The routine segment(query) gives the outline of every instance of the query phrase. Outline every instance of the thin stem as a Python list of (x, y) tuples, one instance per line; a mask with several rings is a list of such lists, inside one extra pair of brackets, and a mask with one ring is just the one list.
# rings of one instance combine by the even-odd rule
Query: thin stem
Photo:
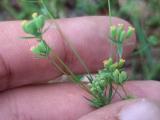
[(109, 16), (109, 21), (110, 27), (112, 24), (112, 18), (111, 9), (111, 5), (110, 0), (108, 0), (108, 4)]
[(69, 46), (75, 55), (78, 59), (81, 64), (84, 68), (87, 73), (88, 73), (91, 80), (93, 80), (93, 78), (90, 73), (90, 72), (85, 63), (79, 55), (75, 48), (73, 46), (65, 36), (61, 30), (59, 26), (56, 22), (53, 15), (51, 14), (45, 4), (44, 0), (41, 0), (41, 2), (43, 6), (46, 10), (47, 11), (49, 16), (50, 16), (51, 19), (52, 17), (54, 24), (55, 22), (55, 25), (60, 34), (63, 38), (64, 41), (65, 39), (65, 41)]
[(72, 43), (69, 42), (69, 41), (65, 36), (61, 30), (58, 24), (54, 21), (55, 24), (57, 29), (58, 29), (58, 30), (60, 34), (63, 38), (64, 41), (65, 39), (65, 41), (69, 46), (75, 55), (78, 59), (81, 64), (84, 68), (87, 73), (88, 74), (89, 74), (90, 79), (93, 80), (93, 78), (90, 73), (90, 72), (85, 63), (79, 55), (77, 51), (73, 46)]
[[(112, 25), (112, 18), (111, 9), (111, 5), (110, 0), (108, 0), (108, 4), (109, 18), (109, 27), (110, 25), (109, 29)], [(113, 44), (111, 40), (109, 40), (110, 42), (110, 57), (113, 57)], [(110, 32), (109, 33), (108, 37), (109, 35), (110, 37)], [(108, 30), (110, 31), (110, 29)], [(110, 39), (110, 38), (109, 37), (109, 39)]]
[(52, 58), (48, 57), (48, 59), (52, 65), (56, 67), (58, 71), (59, 70), (61, 73), (66, 74), (68, 74), (55, 62)]
[[(67, 72), (60, 67), (59, 68), (58, 63), (57, 65), (55, 61), (54, 63), (54, 60), (50, 58), (50, 62), (57, 67), (58, 70), (65, 74), (69, 74)], [(73, 72), (67, 69), (67, 71), (71, 74), (70, 78), (74, 83), (76, 78), (77, 80), (76, 76), (73, 75), (75, 74), (71, 73)], [(87, 89), (89, 88), (84, 85), (86, 84), (80, 83), (79, 83), (81, 87), (83, 87), (85, 90), (86, 91), (89, 93), (91, 93), (89, 89)], [(63, 61), (60, 60), (62, 59), (59, 60), (64, 67), (66, 68), (67, 67), (64, 63), (63, 65)], [(55, 53), (53, 57), (59, 59), (59, 56), (58, 58), (56, 54)], [(53, 55), (53, 54), (52, 53), (52, 55)], [(66, 66), (64, 66), (64, 65), (65, 65)]]
[(115, 91), (114, 90), (113, 96), (113, 98), (116, 94), (118, 90), (118, 86), (117, 85), (115, 89), (113, 86), (112, 86)]
[(115, 89), (115, 95), (117, 93), (120, 98), (123, 99), (123, 98), (119, 92), (118, 91), (118, 86), (117, 84), (117, 89), (113, 87), (114, 91)]
[(125, 89), (123, 85), (120, 85), (122, 89), (125, 94), (125, 96), (128, 96), (128, 94)]
[(61, 59), (56, 53), (52, 51), (52, 53), (53, 57), (54, 57), (59, 61), (62, 66), (63, 64), (63, 66), (69, 73), (76, 81), (76, 76), (74, 74), (70, 69)]
[[(70, 78), (71, 78), (72, 82), (75, 82), (75, 79), (77, 81), (77, 77), (74, 75), (74, 73), (69, 69), (69, 67), (59, 58), (59, 56), (55, 53), (52, 52), (53, 54), (52, 54), (54, 58), (56, 58), (60, 62), (60, 64), (62, 64), (64, 68), (66, 69), (66, 71), (64, 70), (58, 66), (59, 70), (61, 70), (64, 74), (70, 74), (71, 75)], [(86, 92), (91, 93), (88, 87), (85, 86), (86, 85), (80, 82), (79, 84), (81, 87), (84, 88)], [(68, 71), (66, 72), (66, 71)], [(53, 62), (53, 61), (52, 62)], [(67, 73), (68, 72), (68, 73)]]
[[(89, 75), (91, 80), (93, 80), (93, 78), (90, 73), (87, 67), (84, 62), (81, 58), (78, 53), (73, 46), (69, 41), (68, 39), (67, 41), (67, 39), (64, 35), (59, 26), (55, 21), (54, 17), (48, 10), (48, 9), (45, 4), (44, 0), (41, 0), (41, 2), (44, 8), (48, 13), (49, 17), (52, 18), (55, 25), (60, 34), (63, 38), (63, 40), (65, 40), (72, 50), (82, 65), (86, 71)], [(63, 66), (71, 75), (71, 79), (74, 79), (75, 77), (74, 73), (70, 70), (70, 68), (60, 59), (62, 58), (58, 58), (60, 57), (54, 53), (54, 56)], [(90, 94), (93, 96), (94, 96), (91, 91), (90, 91), (88, 87), (86, 87), (86, 85), (80, 82), (79, 85), (83, 88)]]
[[(63, 73), (67, 74), (68, 71), (68, 74), (70, 74), (72, 76), (73, 80), (77, 80), (77, 77), (74, 75), (74, 73), (70, 70), (70, 68), (66, 65), (56, 53), (52, 50), (51, 55), (53, 56), (53, 60), (50, 60), (52, 64), (53, 63), (54, 65), (56, 65), (57, 69), (59, 69)], [(55, 64), (55, 62), (54, 62), (54, 58), (56, 58), (64, 68), (65, 70), (62, 69), (57, 64)], [(40, 41), (44, 41), (42, 35), (41, 36), (39, 36), (39, 38), (37, 40), (39, 43)], [(65, 70), (67, 70), (65, 71)], [(67, 71), (67, 72), (66, 72)]]
[[(57, 54), (56, 56), (56, 53), (51, 52), (55, 55), (53, 55), (63, 66), (70, 74), (74, 80), (76, 78), (74, 74), (70, 69), (61, 59)], [(44, 0), (41, 0), (41, 2), (44, 8), (47, 12), (49, 16), (49, 17), (54, 19), (54, 17), (49, 11), (45, 4)], [(57, 26), (56, 25), (56, 27), (57, 27)]]

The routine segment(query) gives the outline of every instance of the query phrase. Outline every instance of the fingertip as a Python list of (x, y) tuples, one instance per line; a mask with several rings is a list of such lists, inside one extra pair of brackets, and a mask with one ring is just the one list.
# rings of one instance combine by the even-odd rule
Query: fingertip
[(160, 108), (159, 104), (153, 101), (145, 99), (142, 99), (137, 101), (133, 103), (130, 103), (132, 104), (126, 106), (126, 105), (123, 107), (119, 113), (119, 115), (118, 115), (120, 120), (159, 120), (160, 116)]
[(160, 108), (158, 104), (153, 101), (145, 99), (137, 99), (133, 100), (130, 100), (118, 102), (117, 103), (106, 106), (88, 114), (77, 120), (159, 120), (160, 116)]

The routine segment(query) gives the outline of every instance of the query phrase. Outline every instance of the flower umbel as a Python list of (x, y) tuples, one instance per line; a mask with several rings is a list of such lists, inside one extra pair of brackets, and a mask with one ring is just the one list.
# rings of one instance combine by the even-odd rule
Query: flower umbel
[(123, 24), (118, 24), (118, 26), (114, 26), (114, 25), (110, 27), (110, 38), (113, 44), (115, 44), (117, 48), (117, 53), (119, 54), (119, 58), (123, 57), (122, 56), (123, 50), (123, 45), (124, 41), (129, 39), (133, 34), (135, 30), (133, 27), (129, 26), (127, 31), (126, 32), (125, 28)]
[(98, 72), (94, 80), (89, 85), (91, 91), (94, 97), (91, 101), (92, 105), (98, 108), (99, 107), (101, 107), (110, 103), (112, 99), (113, 93), (114, 92), (111, 92), (107, 94), (106, 92), (106, 88), (110, 88), (110, 91), (113, 91), (112, 84), (119, 85), (123, 85), (124, 82), (128, 80), (127, 74), (122, 68), (124, 67), (125, 61), (124, 59), (121, 59), (117, 62), (113, 62), (113, 60), (112, 58), (108, 58), (110, 59), (104, 61), (104, 68)]
[[(122, 60), (123, 48), (124, 41), (128, 40), (132, 35), (133, 34), (135, 29), (129, 25), (128, 30), (125, 30), (125, 26), (123, 24), (119, 24), (116, 26), (114, 25), (110, 27), (110, 38), (112, 42), (116, 47), (117, 52), (119, 56), (119, 58), (117, 62), (113, 62), (115, 61), (111, 58), (108, 59), (103, 61), (104, 68), (98, 72), (94, 80), (89, 85), (93, 98), (90, 100), (93, 106), (98, 108), (108, 104), (111, 103), (111, 102), (114, 95), (118, 91), (114, 89), (114, 87), (112, 86), (121, 86), (125, 94), (125, 99), (128, 96), (124, 88), (123, 89), (123, 84), (127, 81), (128, 77), (126, 72), (123, 69), (125, 62), (125, 61), (123, 58)], [(109, 92), (107, 94), (106, 92), (106, 88), (107, 88)], [(113, 91), (114, 90), (115, 90), (115, 92), (114, 94)]]

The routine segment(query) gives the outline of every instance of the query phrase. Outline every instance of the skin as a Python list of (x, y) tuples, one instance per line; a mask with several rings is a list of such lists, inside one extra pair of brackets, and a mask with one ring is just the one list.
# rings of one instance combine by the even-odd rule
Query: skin
[[(88, 120), (91, 116), (84, 116), (87, 114), (97, 110), (90, 106), (87, 100), (82, 96), (89, 97), (89, 95), (77, 85), (69, 83), (45, 84), (48, 80), (55, 79), (63, 74), (58, 71), (45, 59), (34, 59), (34, 55), (29, 51), (30, 47), (36, 44), (35, 40), (22, 41), (16, 39), (21, 36), (26, 36), (21, 27), (20, 22), (17, 21), (13, 22), (1, 22), (0, 26), (0, 86), (1, 93), (0, 94), (0, 118), (4, 120), (71, 120), (75, 120), (83, 117), (82, 120)], [(110, 52), (109, 42), (106, 41), (106, 37), (109, 29), (109, 17), (94, 17), (86, 17), (67, 19), (62, 19), (56, 21), (59, 25), (63, 33), (75, 47), (80, 55), (84, 60), (88, 67), (91, 72), (95, 72), (103, 66), (102, 61), (110, 56), (111, 50)], [(44, 35), (47, 42), (67, 65), (69, 66), (71, 70), (78, 74), (85, 73), (84, 69), (83, 69), (78, 61), (60, 35), (56, 29), (51, 29)], [(130, 82), (127, 82), (125, 86), (126, 89), (133, 94), (138, 97), (143, 97), (157, 101), (160, 100), (160, 95), (154, 92), (160, 90), (160, 83), (153, 81), (134, 81)], [(104, 113), (105, 111), (107, 115), (113, 114), (114, 116), (118, 113), (115, 111), (133, 101), (122, 101), (119, 106), (118, 97), (115, 97), (113, 101), (117, 103), (110, 106), (105, 106), (106, 111), (100, 109), (100, 112)], [(132, 51), (135, 46), (135, 36), (134, 34), (130, 41), (132, 44), (124, 46), (124, 59)], [(121, 23), (125, 24), (125, 27), (129, 26), (129, 23), (125, 21), (118, 18), (113, 18), (113, 24), (117, 24)], [(95, 116), (98, 118), (95, 120), (101, 120), (99, 116)], [(110, 120), (115, 119), (111, 118)]]

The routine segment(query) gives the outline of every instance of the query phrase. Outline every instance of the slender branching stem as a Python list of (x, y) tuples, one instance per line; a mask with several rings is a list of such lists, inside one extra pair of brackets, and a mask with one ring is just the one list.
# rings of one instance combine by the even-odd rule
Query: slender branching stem
[(84, 68), (85, 70), (88, 74), (91, 80), (93, 80), (93, 77), (91, 75), (89, 70), (87, 66), (80, 56), (79, 55), (77, 51), (73, 46), (72, 43), (70, 43), (68, 39), (66, 37), (61, 30), (61, 29), (57, 23), (56, 22), (53, 15), (51, 14), (45, 4), (44, 0), (41, 0), (41, 2), (44, 8), (47, 12), (50, 18), (52, 18), (54, 23), (56, 27), (63, 39), (69, 46), (75, 55), (78, 59), (81, 64)]
[[(112, 24), (112, 19), (111, 6), (110, 0), (108, 0), (108, 4), (109, 18), (109, 25), (111, 28)], [(113, 44), (111, 40), (109, 40), (110, 42), (110, 56), (112, 59), (113, 55)], [(107, 35), (110, 36), (110, 33)], [(110, 39), (110, 38), (111, 37), (107, 38)], [(107, 40), (107, 42), (108, 42), (108, 41)]]

